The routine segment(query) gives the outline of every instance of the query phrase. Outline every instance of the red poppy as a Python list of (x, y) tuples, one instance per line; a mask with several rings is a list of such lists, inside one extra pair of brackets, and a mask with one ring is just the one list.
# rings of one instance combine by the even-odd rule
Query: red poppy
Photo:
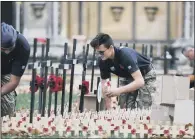
[(29, 127), (27, 128), (28, 132), (32, 132), (32, 129), (33, 128)]
[(144, 129), (147, 130), (148, 130), (148, 127), (145, 123), (144, 125)]
[(52, 122), (53, 121), (48, 121), (48, 126), (50, 126)]
[(26, 121), (26, 117), (22, 117), (22, 121)]
[(169, 130), (164, 130), (164, 134), (169, 134)]
[(124, 118), (122, 121), (123, 124), (126, 124), (126, 120)]
[(180, 135), (185, 135), (185, 131), (181, 130), (179, 132)]
[(117, 126), (113, 129), (116, 131), (119, 130), (119, 126)]
[(82, 130), (85, 131), (89, 130), (88, 129), (88, 127), (84, 126), (83, 126)]
[(152, 134), (153, 131), (150, 127), (148, 130), (148, 134)]
[(132, 127), (132, 126), (128, 124), (128, 129), (131, 129)]
[(136, 129), (132, 129), (131, 132), (131, 134), (135, 134), (136, 133)]
[(56, 131), (56, 128), (57, 127), (53, 126), (51, 127), (52, 131)]
[(37, 117), (37, 121), (41, 120), (41, 118), (39, 117)]
[(107, 85), (107, 86), (111, 86), (110, 82), (108, 80)]
[(22, 122), (21, 120), (19, 121), (18, 122), (17, 127), (19, 127)]
[(71, 131), (71, 127), (69, 125), (66, 130), (66, 132), (67, 132)]
[(150, 116), (147, 116), (146, 119), (149, 120), (150, 120)]
[(43, 128), (43, 132), (48, 132), (49, 131), (48, 128)]
[(102, 126), (98, 126), (98, 131), (103, 131), (103, 130)]

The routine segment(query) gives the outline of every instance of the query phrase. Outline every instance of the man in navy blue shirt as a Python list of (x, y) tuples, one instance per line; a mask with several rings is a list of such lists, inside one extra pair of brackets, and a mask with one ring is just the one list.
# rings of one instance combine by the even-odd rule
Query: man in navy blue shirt
[(24, 72), (29, 58), (30, 52), (30, 47), (27, 40), (26, 40), (24, 36), (15, 30), (12, 26), (7, 24), (3, 22), (2, 24), (1, 22), (1, 117), (8, 115), (13, 116), (14, 112), (15, 112), (16, 98), (16, 94), (15, 90), (19, 83), (22, 76)]
[(124, 47), (115, 47), (112, 38), (108, 34), (100, 33), (90, 42), (91, 46), (96, 49), (100, 56), (99, 61), (99, 65), (101, 76), (103, 86), (108, 78), (109, 79), (112, 73), (117, 75), (122, 78), (121, 83), (122, 87), (116, 88), (111, 87), (108, 91), (105, 86), (102, 88), (105, 99), (106, 108), (110, 110), (110, 99), (115, 96), (119, 96), (119, 103), (121, 108), (128, 108), (132, 109), (137, 108), (147, 108), (151, 107), (153, 101), (152, 97), (156, 91), (156, 75), (152, 65), (149, 59), (134, 50), (130, 48)]

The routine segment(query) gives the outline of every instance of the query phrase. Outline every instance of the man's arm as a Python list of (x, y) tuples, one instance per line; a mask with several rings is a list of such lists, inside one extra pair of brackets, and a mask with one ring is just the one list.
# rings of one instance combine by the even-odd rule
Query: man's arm
[(111, 75), (108, 69), (107, 64), (104, 63), (101, 59), (102, 58), (98, 58), (98, 61), (100, 70), (100, 74), (102, 81), (101, 79), (102, 87), (102, 95), (104, 96), (105, 104), (107, 110), (111, 108), (111, 97), (110, 99), (107, 95), (106, 97), (106, 94), (108, 90), (108, 89), (105, 85), (105, 84), (107, 80), (108, 79), (109, 79)]
[(8, 93), (12, 92), (14, 89), (15, 91), (15, 89), (18, 85), (20, 81), (21, 77), (16, 76), (11, 74), (10, 82), (9, 82), (1, 87), (1, 94), (2, 96), (7, 94)]
[(134, 78), (134, 81), (130, 83), (129, 84), (118, 88), (118, 90), (120, 94), (123, 93), (127, 93), (132, 92), (140, 88), (141, 87), (143, 87), (145, 83), (142, 75), (140, 71), (141, 70), (138, 70), (134, 72), (130, 75)]
[(108, 91), (107, 85), (106, 87), (105, 84), (107, 81), (107, 79), (102, 79), (101, 84), (102, 82), (102, 93), (104, 97), (106, 109), (108, 110), (111, 109), (111, 98), (106, 95), (106, 94)]
[(142, 75), (139, 69), (137, 59), (137, 55), (135, 53), (127, 51), (130, 49), (125, 48), (123, 49), (121, 49), (121, 64), (126, 68), (129, 73), (133, 77), (134, 81), (127, 85), (123, 86), (118, 89), (119, 93), (125, 93), (132, 92), (138, 89), (143, 86), (144, 86), (144, 80)]

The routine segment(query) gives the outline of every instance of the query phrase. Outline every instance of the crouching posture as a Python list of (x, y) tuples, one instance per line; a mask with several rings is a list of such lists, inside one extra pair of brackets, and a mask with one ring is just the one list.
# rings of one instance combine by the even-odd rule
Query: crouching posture
[(29, 58), (30, 52), (30, 47), (27, 41), (24, 36), (15, 30), (12, 26), (7, 24), (3, 22), (2, 24), (1, 22), (1, 117), (8, 115), (13, 116), (14, 112), (15, 112), (16, 98), (16, 94), (15, 89), (18, 85), (20, 81), (20, 79), (24, 72)]
[(152, 64), (148, 58), (142, 55), (134, 50), (130, 48), (124, 47), (118, 47), (114, 46), (112, 38), (108, 34), (100, 33), (89, 43), (100, 55), (99, 60), (99, 65), (102, 81), (102, 85), (105, 84), (106, 80), (110, 78), (111, 73), (118, 75), (121, 79), (120, 88), (112, 88), (108, 89), (104, 86), (102, 88), (104, 95), (107, 109), (110, 109), (111, 97), (119, 96), (119, 104), (121, 108), (132, 108), (130, 109), (139, 108), (148, 108), (152, 106), (153, 100), (153, 96), (156, 91), (156, 74), (153, 68)]

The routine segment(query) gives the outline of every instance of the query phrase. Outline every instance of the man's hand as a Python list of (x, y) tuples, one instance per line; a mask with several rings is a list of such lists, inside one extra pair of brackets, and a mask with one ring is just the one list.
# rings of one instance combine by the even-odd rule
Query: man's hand
[(105, 95), (108, 97), (112, 97), (119, 96), (121, 94), (119, 90), (119, 88), (113, 88), (115, 89), (111, 88), (109, 89), (108, 89)]

